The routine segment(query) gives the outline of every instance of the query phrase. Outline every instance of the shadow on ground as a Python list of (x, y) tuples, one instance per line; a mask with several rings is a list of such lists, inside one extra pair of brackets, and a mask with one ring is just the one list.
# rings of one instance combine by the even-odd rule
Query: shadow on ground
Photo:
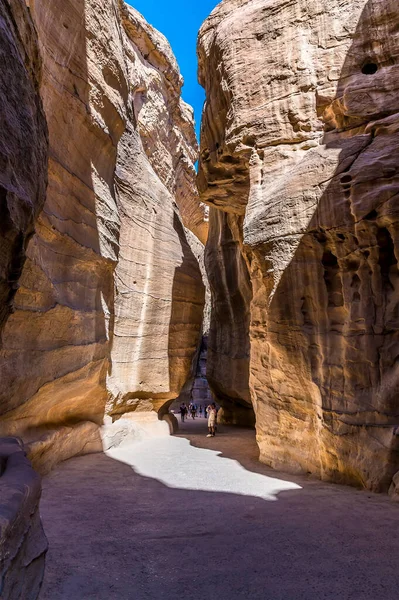
[[(274, 600), (371, 600), (382, 596), (385, 600), (396, 599), (399, 581), (398, 558), (398, 539), (399, 509), (385, 497), (298, 477), (293, 479), (303, 488), (280, 493), (275, 502), (240, 494), (180, 489), (166, 486), (155, 479), (139, 475), (129, 466), (104, 455), (92, 455), (73, 459), (63, 464), (44, 481), (42, 516), (50, 544), (46, 576), (40, 600), (156, 600), (160, 599), (221, 600), (251, 599)], [(248, 470), (285, 480), (292, 478), (278, 474), (256, 461), (256, 447), (251, 430), (222, 429), (219, 437), (207, 439), (204, 421), (186, 424), (181, 434), (198, 446), (220, 451), (237, 460)], [(174, 456), (175, 470), (181, 469), (185, 457)]]

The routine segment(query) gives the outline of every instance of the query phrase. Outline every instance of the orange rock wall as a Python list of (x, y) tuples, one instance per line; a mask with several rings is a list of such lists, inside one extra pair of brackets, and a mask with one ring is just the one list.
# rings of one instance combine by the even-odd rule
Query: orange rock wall
[(49, 130), (48, 190), (44, 207), (38, 216), (10, 316), (2, 332), (1, 344), (0, 435), (20, 435), (29, 445), (34, 464), (45, 471), (56, 462), (77, 453), (100, 448), (98, 430), (106, 414), (113, 416), (139, 409), (157, 410), (167, 401), (176, 397), (190, 373), (192, 358), (200, 338), (204, 289), (198, 263), (188, 242), (185, 227), (190, 227), (204, 240), (207, 228), (195, 186), (194, 163), (198, 157), (191, 110), (180, 98), (182, 80), (168, 42), (134, 10), (118, 0), (53, 0), (30, 0), (30, 15), (37, 29), (39, 51), (43, 64), (40, 92)]
[(199, 39), (199, 76), (207, 95), (202, 127), (199, 185), (202, 200), (211, 206), (210, 234), (206, 252), (208, 273), (214, 298), (208, 357), (211, 386), (218, 397), (234, 414), (234, 407), (245, 407), (249, 400), (254, 408), (261, 460), (277, 468), (315, 473), (324, 478), (363, 486), (376, 490), (387, 489), (399, 465), (399, 377), (398, 362), (399, 302), (398, 240), (399, 140), (399, 8), (395, 0), (354, 0), (349, 2), (305, 0), (284, 3), (279, 0), (224, 0), (203, 25)]

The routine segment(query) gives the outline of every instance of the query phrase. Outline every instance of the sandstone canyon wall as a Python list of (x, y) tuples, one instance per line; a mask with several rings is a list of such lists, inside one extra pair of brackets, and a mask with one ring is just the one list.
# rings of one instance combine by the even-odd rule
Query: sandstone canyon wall
[[(30, 45), (23, 60), (16, 57), (1, 78), (16, 85), (15, 97), (8, 98), (9, 113), (18, 120), (18, 110), (32, 119), (14, 145), (23, 146), (25, 154), (18, 158), (21, 186), (33, 206), (26, 229), (30, 236), (24, 267), (17, 269), (18, 289), (12, 301), (12, 312), (1, 331), (0, 368), (0, 434), (21, 436), (28, 445), (35, 466), (44, 471), (63, 458), (101, 447), (98, 430), (105, 416), (111, 421), (136, 411), (159, 411), (178, 395), (189, 374), (201, 331), (204, 288), (189, 229), (204, 243), (208, 226), (196, 192), (194, 163), (198, 155), (191, 110), (180, 98), (182, 80), (174, 57), (165, 38), (146, 23), (139, 13), (118, 0), (30, 0), (28, 11), (23, 2), (0, 1), (3, 11), (18, 5), (17, 21)], [(44, 207), (40, 212), (46, 179), (43, 167), (46, 145), (46, 129), (41, 102), (43, 106), (49, 132), (48, 186)], [(14, 63), (18, 64), (22, 75), (13, 73)], [(12, 26), (2, 20), (7, 31)], [(34, 236), (32, 224), (36, 215)]]
[(324, 478), (363, 486), (376, 490), (386, 490), (399, 466), (399, 225), (399, 6), (396, 0), (291, 0), (224, 0), (204, 23), (199, 36), (199, 78), (207, 93), (201, 136), (201, 156), (198, 180), (202, 200), (211, 206), (206, 262), (212, 293), (212, 315), (208, 355), (209, 380), (215, 395), (233, 417), (253, 405), (261, 459), (273, 467), (315, 473)]
[(0, 151), (0, 331), (10, 312), (25, 258), (26, 247), (33, 232), (33, 223), (44, 203), (47, 177), (47, 127), (39, 91), (41, 75), (41, 63), (36, 32), (24, 0), (11, 0), (0, 3), (0, 24), (2, 41), (0, 45), (1, 70), (0, 75), (0, 124), (1, 128)]

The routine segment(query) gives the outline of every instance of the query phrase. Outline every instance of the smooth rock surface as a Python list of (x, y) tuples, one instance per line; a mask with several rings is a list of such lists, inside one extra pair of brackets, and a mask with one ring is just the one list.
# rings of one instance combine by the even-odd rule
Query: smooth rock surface
[(399, 112), (399, 6), (395, 0), (331, 0), (321, 3), (317, 0), (223, 0), (204, 24), (199, 35), (199, 78), (208, 93), (202, 125), (200, 169), (198, 179), (202, 200), (210, 205), (210, 234), (205, 256), (213, 299), (208, 358), (209, 381), (217, 399), (233, 414), (235, 407), (254, 407), (261, 460), (274, 467), (315, 473), (324, 478), (387, 491), (399, 465), (399, 437), (394, 433), (399, 422), (398, 268)]
[(189, 227), (205, 242), (207, 233), (206, 212), (197, 197), (194, 164), (198, 156), (191, 109), (180, 100), (182, 81), (174, 56), (165, 38), (148, 25), (139, 13), (118, 0), (30, 0), (30, 12), (37, 31), (43, 68), (40, 90), (49, 129), (50, 144), (49, 179), (46, 202), (38, 218), (13, 303), (13, 311), (2, 333), (0, 361), (0, 432), (4, 435), (18, 435), (28, 442), (31, 459), (44, 472), (60, 460), (101, 446), (99, 430), (105, 414), (117, 418), (128, 411), (158, 410), (178, 396), (189, 375), (201, 332), (204, 287), (197, 259), (189, 243), (185, 227)]

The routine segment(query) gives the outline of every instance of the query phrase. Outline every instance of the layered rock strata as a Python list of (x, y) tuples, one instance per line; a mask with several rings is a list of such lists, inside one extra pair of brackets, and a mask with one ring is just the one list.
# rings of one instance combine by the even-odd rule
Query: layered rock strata
[(98, 430), (106, 414), (112, 420), (135, 410), (156, 411), (177, 397), (188, 376), (201, 331), (204, 288), (197, 260), (187, 240), (185, 227), (189, 227), (205, 241), (207, 228), (204, 209), (199, 203), (195, 185), (196, 146), (192, 111), (180, 98), (182, 79), (167, 41), (134, 10), (118, 0), (103, 2), (99, 0), (30, 0), (30, 14), (36, 27), (43, 68), (40, 91), (49, 130), (48, 190), (45, 205), (37, 219), (13, 304), (13, 311), (1, 335), (0, 433), (18, 435), (28, 442), (34, 463), (43, 470), (74, 454), (102, 448)]
[(41, 483), (40, 478), (35, 472), (27, 459), (23, 448), (18, 440), (14, 438), (5, 438), (0, 440), (0, 597), (4, 600), (35, 600), (38, 596), (44, 575), (45, 557), (48, 545), (41, 523), (39, 513), (39, 503), (41, 492)]
[(0, 55), (2, 67), (0, 71), (0, 127), (1, 131), (0, 148), (0, 331), (10, 312), (25, 259), (25, 253), (28, 242), (33, 233), (33, 224), (44, 203), (47, 177), (47, 154), (48, 148), (47, 127), (39, 91), (39, 85), (41, 77), (41, 63), (36, 32), (24, 0), (4, 0), (0, 5), (0, 28), (1, 32)]
[(234, 415), (235, 407), (254, 406), (261, 460), (277, 468), (316, 473), (323, 478), (364, 486), (376, 490), (386, 490), (399, 466), (399, 384), (398, 222), (399, 160), (399, 7), (395, 0), (318, 1), (314, 0), (224, 0), (203, 25), (199, 39), (199, 78), (207, 93), (202, 129), (199, 183), (202, 200), (211, 206), (207, 267), (214, 299), (208, 356), (209, 381), (215, 394)]

